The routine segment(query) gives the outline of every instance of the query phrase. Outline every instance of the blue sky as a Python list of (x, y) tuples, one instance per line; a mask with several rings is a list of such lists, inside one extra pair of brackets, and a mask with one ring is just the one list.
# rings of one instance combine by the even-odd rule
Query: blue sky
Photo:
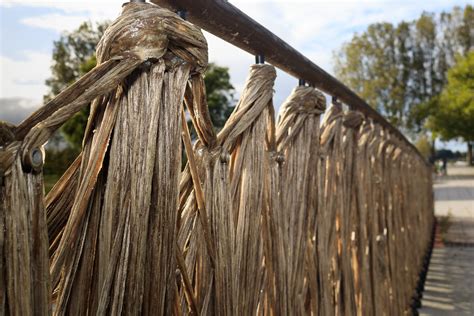
[[(42, 96), (47, 91), (43, 81), (50, 75), (51, 54), (53, 41), (59, 38), (62, 31), (74, 30), (84, 20), (98, 21), (106, 19), (112, 20), (120, 13), (122, 1), (105, 0), (101, 1), (71, 1), (1, 0), (0, 5), (0, 29), (1, 33), (0, 50), (0, 99), (17, 99), (25, 114), (41, 104)], [(327, 71), (332, 72), (332, 53), (344, 42), (350, 39), (354, 32), (361, 32), (371, 23), (385, 21), (396, 23), (402, 20), (411, 20), (417, 17), (424, 11), (434, 12), (449, 11), (456, 5), (463, 6), (470, 2), (459, 0), (433, 0), (429, 1), (415, 0), (408, 1), (368, 0), (357, 0), (308, 1), (292, 0), (283, 1), (237, 0), (229, 1), (275, 33)], [(209, 44), (210, 61), (229, 67), (232, 80), (237, 92), (242, 89), (249, 66), (254, 62), (254, 57), (206, 33)], [(296, 84), (298, 80), (279, 71), (275, 87), (274, 103), (277, 109)], [(7, 109), (0, 104), (0, 120), (6, 113)]]

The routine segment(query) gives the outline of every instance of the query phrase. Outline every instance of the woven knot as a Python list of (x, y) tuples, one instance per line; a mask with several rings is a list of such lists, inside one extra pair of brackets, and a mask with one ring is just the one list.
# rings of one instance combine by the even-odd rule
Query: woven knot
[(230, 152), (236, 141), (239, 136), (256, 121), (265, 108), (273, 108), (272, 103), (274, 81), (276, 77), (276, 71), (273, 66), (265, 64), (257, 64), (251, 66), (249, 77), (248, 77), (239, 102), (223, 128), (218, 135), (218, 143), (222, 145), (224, 149)]
[(321, 139), (321, 146), (323, 151), (327, 150), (328, 145), (335, 136), (337, 131), (340, 127), (342, 122), (343, 113), (341, 104), (337, 103), (333, 103), (325, 115), (323, 121), (321, 125), (322, 130)]
[(280, 115), (282, 116), (286, 113), (300, 113), (316, 115), (320, 115), (325, 111), (326, 107), (326, 100), (323, 94), (311, 87), (299, 86), (294, 89), (292, 93), (286, 101), (282, 106), (282, 111)]
[(356, 129), (359, 128), (362, 123), (364, 119), (364, 115), (357, 111), (350, 111), (346, 113), (345, 113), (343, 122), (344, 126), (349, 127), (347, 128), (352, 128)]
[(208, 60), (207, 49), (207, 43), (200, 29), (188, 22), (183, 20), (174, 13), (170, 11), (148, 3), (126, 3), (123, 8), (122, 15), (113, 22), (105, 32), (97, 47), (97, 56), (99, 64), (109, 59), (122, 57), (131, 54), (137, 56), (141, 60), (164, 58), (169, 66), (183, 61), (194, 65), (197, 71), (202, 71), (207, 65)]

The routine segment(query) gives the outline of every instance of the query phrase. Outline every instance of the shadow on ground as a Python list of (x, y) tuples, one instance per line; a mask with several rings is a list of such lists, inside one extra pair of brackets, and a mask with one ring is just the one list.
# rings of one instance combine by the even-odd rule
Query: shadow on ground
[(437, 201), (453, 201), (474, 200), (474, 186), (450, 186), (448, 187), (434, 187), (434, 193)]
[(420, 315), (474, 315), (474, 271), (473, 267), (474, 259), (474, 247), (456, 247), (451, 247), (435, 248), (433, 252), (423, 294), (422, 307), (419, 311)]
[(444, 176), (435, 176), (434, 179), (435, 182), (440, 183), (445, 182), (451, 180), (474, 180), (474, 175), (470, 174), (454, 174), (450, 175), (448, 171), (448, 175)]

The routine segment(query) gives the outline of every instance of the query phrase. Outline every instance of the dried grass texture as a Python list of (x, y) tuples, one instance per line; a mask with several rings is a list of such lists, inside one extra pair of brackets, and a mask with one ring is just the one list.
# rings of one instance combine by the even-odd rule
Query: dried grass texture
[[(193, 295), (197, 304), (197, 310), (202, 314), (233, 315), (256, 314), (262, 300), (260, 293), (264, 287), (265, 269), (263, 265), (264, 247), (264, 239), (269, 237), (263, 235), (262, 218), (267, 209), (269, 189), (266, 177), (270, 168), (270, 157), (268, 150), (275, 147), (272, 97), (273, 93), (273, 83), (276, 76), (275, 69), (268, 65), (253, 65), (240, 100), (225, 126), (215, 139), (198, 132), (201, 142), (197, 144), (194, 153), (188, 153), (191, 158), (181, 181), (181, 216), (179, 234), (179, 246), (185, 255), (186, 268), (185, 279), (193, 280)], [(197, 123), (196, 130), (200, 131), (210, 123), (199, 124), (197, 110), (202, 107), (201, 93), (193, 93), (193, 99), (187, 98), (187, 103), (193, 122)], [(199, 206), (200, 197), (196, 185), (196, 178), (201, 179), (205, 206)], [(192, 170), (197, 167), (201, 171), (198, 177), (192, 174)], [(193, 180), (194, 188), (190, 187), (189, 178)], [(203, 208), (208, 215), (208, 219), (204, 218)]]
[(184, 21), (171, 12), (150, 4), (126, 4), (121, 17), (108, 28), (97, 49), (98, 66), (20, 125), (14, 132), (16, 138), (23, 138), (20, 149), (24, 160), (32, 149), (44, 143), (57, 128), (83, 106), (94, 100), (81, 156), (58, 184), (47, 199), (52, 246), (51, 279), (57, 297), (55, 314), (115, 313), (150, 314), (170, 312), (175, 289), (174, 285), (176, 208), (178, 195), (178, 179), (181, 162), (180, 129), (180, 115), (185, 85), (191, 72), (201, 71), (207, 64), (207, 44), (199, 29)]
[[(335, 102), (319, 122), (326, 103), (323, 95), (310, 87), (297, 87), (282, 106), (278, 126), (275, 126), (272, 100), (275, 69), (268, 65), (253, 65), (238, 104), (222, 131), (216, 135), (209, 116), (202, 73), (207, 64), (207, 45), (201, 31), (171, 12), (150, 4), (132, 3), (125, 5), (123, 13), (106, 32), (97, 49), (98, 66), (18, 126), (0, 124), (0, 267), (0, 314), (49, 314), (53, 298), (56, 314), (291, 315), (409, 315), (411, 300), (430, 240), (433, 217), (431, 170), (409, 147), (358, 112), (345, 111)], [(81, 154), (44, 200), (41, 169), (30, 169), (32, 151), (40, 147), (65, 121), (90, 102), (92, 106)], [(198, 137), (193, 147), (183, 108), (184, 101)], [(182, 143), (189, 161), (181, 173)]]
[[(424, 254), (429, 244), (430, 232), (433, 223), (432, 200), (426, 192), (430, 190), (431, 176), (430, 169), (403, 145), (384, 131), (376, 124), (366, 120), (362, 124), (357, 134), (358, 141), (353, 168), (355, 176), (351, 191), (356, 203), (352, 203), (351, 218), (355, 218), (351, 230), (351, 269), (353, 277), (354, 295), (357, 315), (377, 315), (381, 314), (394, 315), (410, 313), (411, 298), (418, 278), (418, 274)], [(423, 237), (416, 239), (413, 228), (418, 225)], [(353, 311), (354, 305), (351, 305), (349, 310)], [(418, 194), (421, 198), (417, 199), (414, 194)]]
[(342, 270), (342, 275), (341, 290), (343, 294), (344, 305), (342, 309), (344, 315), (356, 315), (360, 294), (360, 282), (359, 275), (357, 274), (360, 263), (357, 259), (358, 246), (355, 239), (358, 228), (358, 216), (356, 208), (355, 183), (355, 176), (357, 171), (355, 162), (355, 158), (359, 136), (359, 130), (364, 118), (361, 113), (354, 111), (349, 111), (344, 114), (343, 123), (343, 163), (342, 165), (344, 177), (342, 190), (339, 190), (343, 196), (343, 207), (341, 213), (341, 244), (342, 248), (340, 253)]
[(176, 210), (178, 195), (178, 179), (181, 163), (180, 133), (181, 129), (181, 106), (184, 96), (184, 89), (191, 71), (198, 71), (207, 63), (207, 45), (200, 31), (170, 12), (149, 4), (127, 4), (122, 14), (107, 30), (97, 49), (99, 63), (125, 51), (135, 53), (145, 61), (112, 93), (94, 102), (84, 141), (77, 188), (71, 212), (52, 262), (52, 279), (58, 290), (57, 314), (70, 313), (75, 314), (94, 313), (157, 314), (170, 313), (173, 307), (176, 233)]
[(43, 207), (43, 179), (41, 171), (25, 172), (21, 159), (20, 152), (21, 142), (14, 140), (14, 126), (0, 122), (0, 224), (0, 315), (47, 315), (51, 313), (50, 296), (50, 286), (48, 252), (48, 240), (45, 213)]
[(319, 285), (320, 301), (319, 312), (323, 315), (340, 315), (342, 311), (341, 280), (341, 269), (340, 254), (342, 249), (341, 240), (341, 217), (343, 197), (339, 192), (342, 187), (343, 172), (342, 168), (343, 158), (342, 134), (343, 114), (341, 105), (337, 103), (333, 103), (325, 115), (321, 125), (321, 156), (320, 164), (319, 203), (317, 217), (317, 244), (319, 276)]
[[(271, 258), (274, 266), (275, 292), (275, 313), (279, 315), (300, 314), (305, 314), (305, 305), (308, 283), (312, 297), (318, 295), (315, 286), (317, 282), (315, 267), (317, 263), (313, 252), (308, 252), (308, 248), (315, 249), (315, 239), (318, 192), (318, 178), (317, 167), (319, 158), (320, 116), (325, 111), (325, 97), (313, 88), (309, 87), (297, 87), (281, 107), (277, 132), (278, 151), (282, 154), (282, 159), (278, 191), (274, 192), (279, 196), (279, 203), (270, 211), (271, 217), (271, 241), (274, 254)], [(305, 282), (305, 277), (312, 281)]]

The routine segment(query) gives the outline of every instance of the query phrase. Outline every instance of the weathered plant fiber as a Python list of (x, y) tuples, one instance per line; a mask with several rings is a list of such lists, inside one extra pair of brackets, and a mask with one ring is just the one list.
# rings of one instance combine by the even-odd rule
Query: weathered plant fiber
[(323, 315), (341, 315), (342, 311), (341, 280), (341, 264), (340, 260), (341, 246), (341, 215), (343, 203), (343, 196), (340, 192), (343, 186), (343, 171), (342, 167), (343, 159), (342, 134), (343, 113), (341, 104), (334, 102), (325, 115), (321, 125), (321, 146), (322, 158), (320, 162), (319, 205), (320, 210), (317, 214), (317, 243), (319, 275), (319, 291), (321, 298), (319, 312)]
[[(16, 127), (0, 122), (0, 315), (46, 315), (52, 312), (58, 315), (117, 315), (402, 315), (411, 313), (412, 297), (430, 240), (433, 215), (431, 170), (411, 148), (357, 111), (344, 111), (340, 103), (334, 101), (321, 122), (326, 98), (312, 87), (297, 87), (282, 106), (277, 127), (272, 103), (275, 69), (269, 65), (253, 65), (238, 104), (222, 130), (215, 133), (207, 107), (203, 71), (207, 64), (207, 44), (200, 30), (174, 13), (151, 4), (127, 3), (120, 16), (106, 31), (97, 48), (98, 66)], [(41, 163), (34, 159), (50, 136), (69, 118), (89, 103), (91, 108), (81, 153), (48, 195), (43, 199)], [(194, 146), (185, 117), (190, 117), (197, 135)], [(183, 144), (187, 160), (186, 167), (181, 171)]]
[(0, 315), (46, 315), (51, 313), (50, 296), (50, 285), (48, 255), (48, 242), (46, 218), (43, 206), (43, 180), (41, 171), (25, 172), (20, 153), (21, 142), (14, 139), (14, 126), (0, 122), (0, 278)]
[[(300, 314), (305, 314), (306, 287), (309, 287), (312, 296), (318, 296), (316, 286), (317, 280), (315, 253), (306, 251), (314, 248), (318, 194), (318, 181), (317, 166), (319, 158), (320, 116), (325, 110), (325, 99), (323, 95), (310, 87), (297, 87), (282, 106), (277, 131), (277, 138), (278, 150), (282, 155), (283, 162), (281, 166), (278, 192), (273, 193), (279, 196), (279, 205), (275, 205), (270, 214), (272, 249), (274, 253), (271, 258), (274, 268), (275, 290), (275, 313), (279, 315)], [(305, 283), (305, 276), (311, 281)]]
[(171, 312), (174, 293), (176, 207), (178, 195), (178, 177), (181, 164), (180, 128), (181, 108), (185, 86), (191, 71), (198, 71), (207, 65), (207, 45), (200, 31), (170, 12), (149, 4), (127, 4), (121, 17), (108, 28), (97, 49), (99, 65), (119, 54), (135, 52), (143, 63), (110, 94), (94, 102), (85, 137), (78, 182), (72, 209), (52, 261), (52, 281), (58, 285), (57, 313), (83, 314), (88, 313), (162, 314)]
[[(264, 288), (265, 270), (263, 263), (265, 234), (262, 225), (263, 217), (268, 208), (267, 202), (270, 192), (266, 178), (270, 168), (269, 148), (275, 148), (272, 98), (273, 92), (273, 84), (276, 74), (274, 68), (268, 65), (253, 65), (248, 79), (240, 100), (222, 131), (215, 138), (211, 136), (206, 139), (198, 132), (201, 142), (196, 145), (194, 154), (188, 151), (189, 165), (182, 177), (181, 196), (182, 206), (179, 233), (179, 245), (185, 255), (186, 267), (185, 278), (194, 280), (192, 285), (198, 311), (203, 314), (232, 315), (247, 315), (256, 313), (262, 301), (261, 292)], [(195, 168), (194, 164), (202, 170), (199, 177), (203, 182), (203, 194), (205, 206), (199, 206), (200, 194), (195, 181), (197, 177), (192, 175), (194, 187), (189, 188), (189, 173)], [(201, 93), (193, 93), (193, 99), (185, 99), (194, 123), (197, 119), (196, 109), (202, 108)], [(197, 123), (197, 131), (206, 126), (213, 128), (207, 123), (203, 124)], [(206, 209), (209, 218), (205, 218), (202, 209)]]

